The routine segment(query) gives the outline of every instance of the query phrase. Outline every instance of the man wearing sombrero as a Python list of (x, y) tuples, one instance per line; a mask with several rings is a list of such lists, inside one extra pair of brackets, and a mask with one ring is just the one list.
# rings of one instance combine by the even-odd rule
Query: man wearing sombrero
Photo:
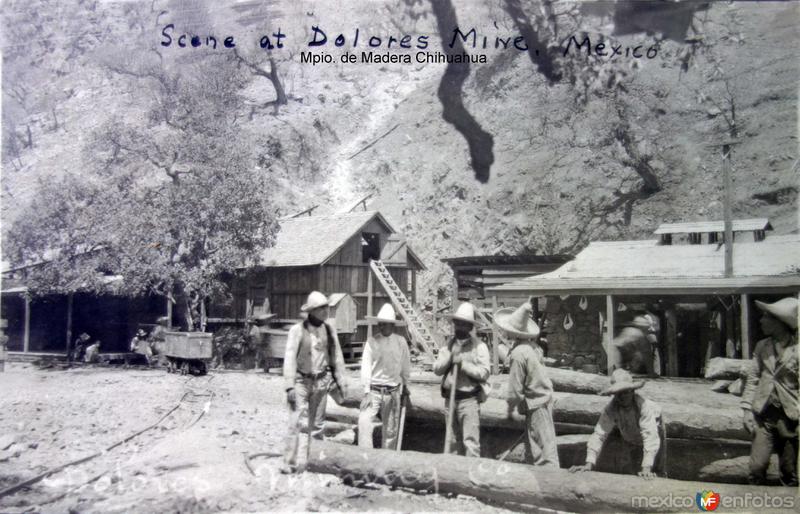
[(507, 397), (509, 418), (516, 407), (526, 418), (526, 459), (533, 464), (559, 467), (555, 428), (552, 416), (552, 403), (553, 386), (543, 363), (543, 352), (537, 343), (540, 331), (538, 326), (531, 317), (532, 307), (530, 303), (526, 303), (516, 309), (510, 308), (499, 309), (494, 316), (494, 323), (515, 343), (510, 353), (510, 365)]
[(307, 463), (298, 463), (298, 454), (306, 455), (307, 450), (298, 452), (301, 442), (309, 442), (300, 436), (300, 432), (307, 430), (314, 439), (323, 439), (326, 401), (330, 389), (335, 385), (340, 388), (344, 386), (344, 360), (336, 332), (326, 321), (328, 317), (328, 298), (323, 294), (313, 290), (300, 310), (307, 316), (305, 320), (292, 326), (288, 332), (283, 369), (288, 406), (290, 407), (290, 418), (286, 444), (283, 472), (295, 472)]
[(441, 391), (446, 403), (446, 407), (450, 413), (450, 392), (455, 386), (453, 417), (446, 420), (452, 429), (450, 438), (445, 444), (447, 453), (454, 453), (474, 457), (480, 457), (480, 409), (479, 404), (485, 401), (488, 395), (488, 380), (490, 373), (490, 356), (486, 344), (475, 336), (473, 329), (477, 324), (473, 305), (465, 301), (458, 308), (454, 314), (450, 315), (454, 328), (454, 336), (440, 352), (433, 366), (433, 370), (436, 375), (444, 377)]
[(372, 449), (371, 421), (380, 413), (382, 424), (382, 448), (396, 449), (398, 439), (399, 419), (402, 397), (406, 393), (410, 375), (410, 354), (408, 344), (404, 338), (394, 332), (396, 326), (403, 323), (396, 319), (395, 309), (389, 303), (383, 305), (376, 317), (366, 316), (369, 322), (377, 323), (378, 334), (368, 340), (365, 346), (361, 364), (361, 382), (364, 394), (358, 421), (358, 446)]
[(636, 473), (641, 477), (648, 479), (654, 477), (656, 473), (663, 474), (666, 457), (661, 439), (665, 438), (660, 407), (655, 403), (634, 392), (645, 384), (639, 381), (634, 382), (628, 370), (616, 369), (611, 375), (611, 385), (600, 393), (604, 395), (614, 395), (613, 399), (604, 409), (587, 444), (587, 452), (585, 465), (570, 467), (571, 472), (592, 470), (596, 466), (597, 458), (601, 451), (607, 438), (616, 427), (624, 445), (617, 461), (623, 472), (632, 474)]
[(797, 338), (798, 316), (798, 299), (789, 296), (772, 304), (756, 301), (756, 305), (763, 313), (760, 322), (761, 330), (767, 337), (756, 344), (753, 354), (754, 366), (746, 367), (746, 384), (741, 403), (744, 410), (744, 425), (753, 436), (749, 467), (749, 483), (761, 485), (764, 481), (772, 451), (778, 452), (781, 481), (785, 486), (797, 486), (798, 430), (798, 349)]

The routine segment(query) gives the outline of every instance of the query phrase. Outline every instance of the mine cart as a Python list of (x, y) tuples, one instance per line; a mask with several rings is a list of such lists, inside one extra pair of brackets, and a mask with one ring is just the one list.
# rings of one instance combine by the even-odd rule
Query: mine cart
[(203, 375), (207, 372), (207, 363), (212, 357), (212, 342), (213, 334), (204, 332), (174, 332), (168, 331), (164, 333), (163, 353), (168, 359), (168, 372), (179, 372), (183, 375), (193, 371)]

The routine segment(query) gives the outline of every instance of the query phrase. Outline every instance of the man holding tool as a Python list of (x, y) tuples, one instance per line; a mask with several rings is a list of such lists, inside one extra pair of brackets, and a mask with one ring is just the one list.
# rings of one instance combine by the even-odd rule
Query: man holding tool
[(410, 374), (410, 354), (407, 340), (394, 332), (395, 327), (403, 323), (396, 319), (395, 311), (391, 304), (385, 303), (375, 317), (367, 316), (367, 320), (377, 324), (378, 334), (368, 340), (365, 346), (361, 364), (361, 382), (364, 393), (358, 423), (358, 446), (366, 448), (373, 448), (371, 423), (379, 413), (382, 423), (382, 448), (398, 449), (398, 436), (401, 408), (403, 402), (408, 394), (408, 386)]
[(490, 374), (490, 355), (486, 344), (477, 338), (473, 330), (477, 324), (473, 305), (467, 302), (461, 304), (451, 317), (455, 335), (440, 352), (433, 366), (433, 370), (436, 375), (444, 377), (441, 388), (448, 411), (444, 453), (454, 453), (480, 458), (480, 404), (487, 399), (489, 386), (487, 382)]

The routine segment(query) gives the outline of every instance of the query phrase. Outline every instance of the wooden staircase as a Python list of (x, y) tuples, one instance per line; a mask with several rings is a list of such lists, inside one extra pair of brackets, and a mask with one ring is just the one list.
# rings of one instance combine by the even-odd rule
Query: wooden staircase
[(386, 267), (381, 261), (371, 260), (370, 266), (376, 277), (389, 297), (396, 311), (406, 323), (409, 335), (412, 339), (412, 343), (422, 348), (431, 360), (435, 359), (432, 349), (436, 346), (436, 341), (428, 328), (423, 321), (421, 316), (414, 307), (394, 280)]

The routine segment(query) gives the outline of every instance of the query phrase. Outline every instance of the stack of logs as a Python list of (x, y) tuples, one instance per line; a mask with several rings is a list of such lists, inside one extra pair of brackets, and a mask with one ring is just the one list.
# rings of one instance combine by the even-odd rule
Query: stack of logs
[[(740, 399), (734, 396), (714, 394), (705, 382), (684, 382), (661, 378), (647, 381), (639, 393), (661, 405), (668, 441), (667, 465), (669, 476), (676, 479), (728, 483), (747, 483), (747, 465), (751, 439), (743, 426)], [(597, 394), (608, 385), (608, 377), (548, 367), (556, 392), (554, 412), (562, 468), (583, 462), (587, 440), (609, 398)], [(438, 452), (442, 447), (445, 413), (437, 376), (429, 375), (412, 376), (411, 395), (412, 404), (407, 413), (405, 448)], [(493, 458), (504, 452), (513, 441), (517, 440), (524, 429), (524, 417), (516, 413), (508, 419), (505, 398), (506, 375), (491, 377), (492, 392), (486, 402), (481, 405), (482, 456)], [(357, 423), (359, 398), (352, 397), (342, 407), (329, 402), (328, 419), (349, 423)], [(521, 444), (508, 455), (507, 461), (524, 462), (524, 449)], [(773, 461), (767, 478), (777, 484), (777, 463)], [(440, 432), (442, 437), (430, 437)]]

